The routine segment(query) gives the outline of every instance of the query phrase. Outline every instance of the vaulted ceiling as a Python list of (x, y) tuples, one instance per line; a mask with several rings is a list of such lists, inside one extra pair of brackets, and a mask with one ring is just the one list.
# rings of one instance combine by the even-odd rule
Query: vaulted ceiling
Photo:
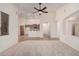
[[(18, 9), (19, 11), (18, 12), (20, 16), (27, 18), (29, 16), (33, 16), (34, 15), (33, 12), (37, 11), (33, 8), (36, 7), (38, 8), (39, 7), (38, 3), (16, 3), (14, 4)], [(46, 7), (45, 6), (47, 7), (46, 12), (47, 10), (49, 15), (50, 14), (54, 12), (59, 8), (65, 5), (64, 3), (42, 3), (42, 7)]]

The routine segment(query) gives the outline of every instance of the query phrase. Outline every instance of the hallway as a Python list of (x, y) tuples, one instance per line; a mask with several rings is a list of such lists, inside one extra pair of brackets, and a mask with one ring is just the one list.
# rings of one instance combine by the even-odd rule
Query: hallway
[(79, 52), (75, 50), (69, 46), (63, 43), (59, 40), (44, 40), (46, 39), (42, 40), (31, 40), (33, 39), (29, 40), (31, 39), (27, 40), (23, 42), (21, 42), (15, 45), (2, 53), (0, 55), (5, 56), (79, 56)]
[[(8, 3), (9, 4), (4, 3), (2, 4), (0, 4), (0, 11), (1, 9), (0, 13), (1, 17), (0, 22), (0, 55), (5, 56), (79, 56), (79, 4), (72, 3), (66, 4), (68, 3), (54, 3), (56, 4), (52, 3), (51, 4), (49, 3), (42, 3), (43, 8), (41, 8), (41, 9), (45, 8), (46, 10), (41, 11), (41, 16), (39, 12), (35, 12), (37, 11), (36, 8), (39, 9), (39, 3), (13, 3), (15, 4), (11, 3), (12, 4)], [(46, 11), (49, 13), (44, 13), (44, 11)], [(4, 18), (4, 22), (3, 20)], [(58, 38), (60, 39), (57, 39)]]

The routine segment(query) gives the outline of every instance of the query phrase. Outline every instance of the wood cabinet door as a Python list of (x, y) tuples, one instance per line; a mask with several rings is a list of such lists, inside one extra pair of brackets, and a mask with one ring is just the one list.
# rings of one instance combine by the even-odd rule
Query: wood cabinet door
[(24, 35), (24, 26), (20, 26), (20, 35)]

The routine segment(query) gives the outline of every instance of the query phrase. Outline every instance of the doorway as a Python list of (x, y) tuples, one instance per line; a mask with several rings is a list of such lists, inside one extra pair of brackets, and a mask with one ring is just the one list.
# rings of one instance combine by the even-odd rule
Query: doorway
[(47, 21), (46, 23), (43, 23), (43, 37), (46, 38), (50, 38), (50, 25)]
[(26, 41), (27, 36), (25, 34), (25, 27), (26, 26), (22, 25), (20, 27), (20, 36), (18, 41), (21, 42)]
[(24, 35), (24, 26), (21, 25), (20, 28), (20, 36)]

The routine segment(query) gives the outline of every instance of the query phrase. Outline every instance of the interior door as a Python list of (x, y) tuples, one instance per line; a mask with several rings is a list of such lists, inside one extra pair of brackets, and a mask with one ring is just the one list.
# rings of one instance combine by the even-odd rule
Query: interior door
[(49, 23), (43, 23), (43, 37), (46, 38), (50, 38), (50, 30)]

